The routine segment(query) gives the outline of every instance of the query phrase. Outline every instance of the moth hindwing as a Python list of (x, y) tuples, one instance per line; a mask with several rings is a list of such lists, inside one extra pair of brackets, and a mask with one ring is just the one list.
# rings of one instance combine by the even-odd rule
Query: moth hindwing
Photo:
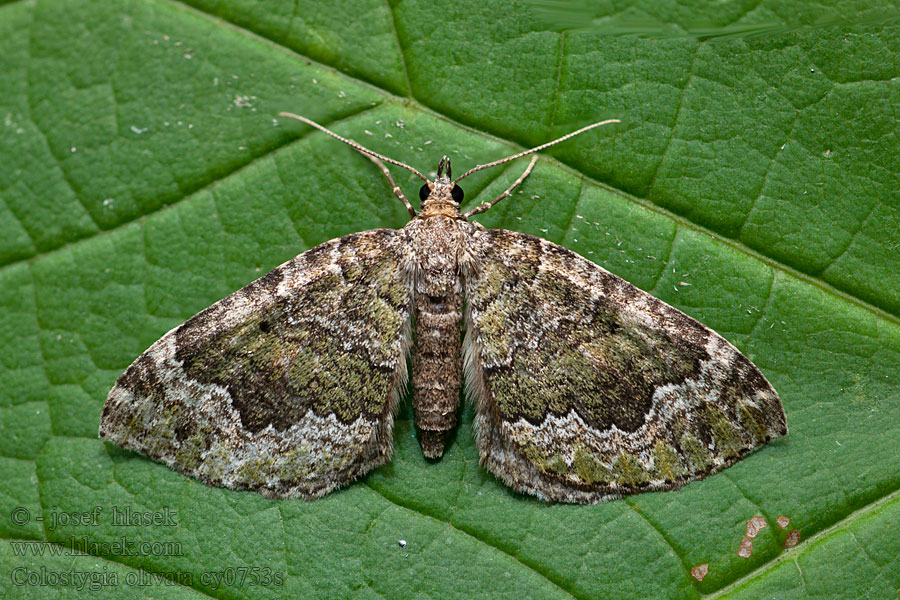
[[(548, 241), (512, 231), (485, 229), (469, 219), (506, 197), (529, 175), (537, 157), (503, 195), (460, 214), (463, 192), (457, 182), (473, 172), (524, 156), (611, 121), (597, 123), (529, 151), (473, 168), (453, 181), (449, 157), (442, 158), (433, 181), (409, 166), (376, 153), (305, 118), (285, 113), (348, 143), (378, 165), (413, 218), (402, 230), (375, 229), (328, 241), (304, 253), (189, 319), (152, 345), (121, 375), (103, 407), (99, 435), (212, 485), (254, 490), (271, 497), (317, 498), (391, 460), (393, 418), (406, 382), (410, 347), (415, 421), (424, 455), (436, 458), (444, 453), (448, 433), (456, 426), (461, 385), (475, 405), (476, 443), (483, 465), (511, 488), (550, 501), (592, 503), (642, 491), (673, 489), (722, 469), (772, 439), (787, 434), (784, 412), (777, 394), (755, 366), (722, 337), (700, 323), (569, 250)], [(406, 168), (424, 181), (418, 214), (390, 175), (385, 162)]]

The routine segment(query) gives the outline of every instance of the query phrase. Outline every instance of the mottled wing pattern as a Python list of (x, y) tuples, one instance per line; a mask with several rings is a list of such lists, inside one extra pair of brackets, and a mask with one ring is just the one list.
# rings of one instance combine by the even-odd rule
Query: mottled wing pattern
[(513, 489), (554, 501), (590, 503), (648, 490), (671, 489), (726, 467), (759, 446), (787, 432), (783, 409), (777, 394), (755, 366), (722, 337), (700, 323), (569, 250), (540, 238), (504, 230), (483, 230), (476, 233), (470, 248), (479, 271), (465, 280), (468, 327), (464, 350), (468, 393), (476, 400), (476, 440), (483, 464)]
[(405, 233), (381, 228), (354, 234), (321, 244), (291, 260), (188, 320), (159, 340), (127, 369), (110, 393), (102, 413), (100, 437), (142, 453), (210, 484), (257, 491), (271, 497), (316, 498), (388, 461), (391, 457), (393, 416), (407, 377), (406, 359), (410, 333), (411, 282), (405, 266)]

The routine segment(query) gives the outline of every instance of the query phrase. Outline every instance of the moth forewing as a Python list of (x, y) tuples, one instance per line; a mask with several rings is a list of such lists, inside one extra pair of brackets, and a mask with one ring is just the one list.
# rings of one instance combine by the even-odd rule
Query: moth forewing
[(479, 275), (466, 279), (467, 318), (466, 365), (476, 403), (476, 442), (484, 465), (514, 489), (551, 501), (594, 502), (641, 491), (672, 489), (725, 468), (763, 443), (787, 433), (781, 401), (757, 368), (723, 338), (700, 323), (569, 250), (540, 238), (504, 230), (476, 231), (472, 241), (480, 267)]
[[(486, 229), (468, 220), (504, 199), (529, 175), (537, 157), (502, 195), (461, 215), (462, 179), (472, 173), (522, 157), (614, 120), (596, 123), (541, 146), (470, 169), (454, 181), (449, 156), (442, 157), (433, 181), (408, 165), (374, 152), (303, 117), (282, 112), (347, 143), (376, 162), (413, 219), (401, 230), (380, 229), (353, 234), (316, 246), (188, 320), (162, 338), (128, 368), (110, 393), (101, 416), (100, 436), (165, 463), (208, 484), (259, 491), (267, 496), (317, 498), (390, 460), (393, 419), (406, 378), (406, 358), (412, 348), (412, 401), (423, 454), (435, 458), (444, 453), (448, 433), (455, 427), (462, 383), (476, 408), (476, 442), (483, 464), (512, 489), (552, 501), (591, 503), (641, 491), (671, 489), (720, 470), (787, 430), (780, 400), (758, 369), (717, 333), (576, 254), (551, 242), (516, 232)], [(417, 214), (383, 163), (404, 167), (424, 181)]]
[(257, 491), (271, 497), (316, 498), (388, 461), (392, 452), (392, 427), (401, 389), (405, 388), (410, 329), (411, 281), (403, 268), (405, 239), (399, 230), (380, 229), (353, 234), (321, 244), (289, 261), (186, 321), (159, 340), (121, 375), (102, 409), (100, 437), (165, 463), (208, 484)]

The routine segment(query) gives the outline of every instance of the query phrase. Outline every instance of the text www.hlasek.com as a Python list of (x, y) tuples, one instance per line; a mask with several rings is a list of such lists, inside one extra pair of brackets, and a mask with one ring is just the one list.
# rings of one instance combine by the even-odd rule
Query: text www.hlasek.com
[(24, 557), (62, 556), (70, 554), (72, 550), (81, 553), (99, 556), (184, 556), (182, 542), (172, 541), (156, 542), (141, 540), (131, 540), (123, 536), (114, 541), (104, 542), (93, 541), (86, 536), (77, 537), (72, 535), (65, 546), (38, 541), (10, 541), (14, 556)]

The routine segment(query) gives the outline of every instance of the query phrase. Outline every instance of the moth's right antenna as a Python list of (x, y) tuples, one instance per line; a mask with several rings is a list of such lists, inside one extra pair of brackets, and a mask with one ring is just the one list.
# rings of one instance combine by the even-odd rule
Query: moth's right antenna
[(536, 147), (505, 158), (481, 165), (479, 165), (467, 171), (462, 175), (453, 181), (453, 185), (466, 177), (478, 171), (502, 164), (542, 150), (571, 138), (594, 128), (609, 124), (622, 122), (618, 119), (610, 119), (589, 125), (559, 138)]

